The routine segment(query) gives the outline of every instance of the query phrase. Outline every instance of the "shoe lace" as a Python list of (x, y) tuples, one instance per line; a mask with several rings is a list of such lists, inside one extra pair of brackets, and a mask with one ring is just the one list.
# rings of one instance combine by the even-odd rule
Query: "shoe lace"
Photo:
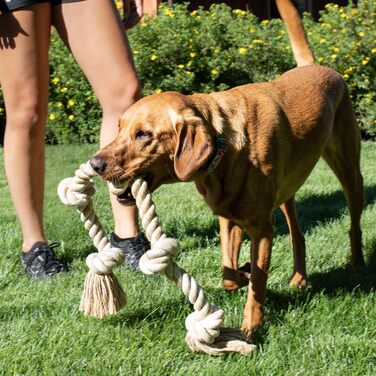
[(56, 259), (53, 250), (59, 246), (60, 246), (60, 243), (56, 242), (54, 242), (50, 244), (45, 244), (39, 245), (36, 251), (34, 251), (27, 263), (27, 267), (29, 268), (33, 263), (35, 259), (42, 255), (45, 255), (43, 268), (47, 271), (47, 272), (52, 270), (54, 268), (61, 268), (63, 265), (57, 260)]

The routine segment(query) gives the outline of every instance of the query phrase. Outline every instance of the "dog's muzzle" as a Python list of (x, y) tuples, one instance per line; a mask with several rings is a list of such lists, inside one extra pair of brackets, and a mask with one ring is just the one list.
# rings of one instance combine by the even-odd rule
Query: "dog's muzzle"
[(90, 164), (93, 169), (98, 175), (102, 175), (105, 171), (107, 166), (107, 162), (106, 158), (97, 155), (90, 159)]

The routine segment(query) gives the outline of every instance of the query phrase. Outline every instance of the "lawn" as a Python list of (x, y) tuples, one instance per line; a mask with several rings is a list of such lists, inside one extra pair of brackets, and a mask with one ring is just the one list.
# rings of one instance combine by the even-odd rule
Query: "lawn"
[[(289, 287), (287, 282), (292, 270), (292, 259), (287, 226), (280, 212), (276, 212), (276, 234), (267, 294), (264, 331), (257, 341), (257, 350), (250, 356), (231, 355), (216, 357), (190, 352), (184, 341), (185, 333), (184, 320), (192, 309), (176, 286), (161, 276), (147, 277), (129, 270), (120, 269), (115, 272), (127, 293), (128, 305), (115, 316), (100, 320), (83, 316), (78, 309), (83, 283), (87, 269), (84, 259), (94, 249), (75, 210), (62, 205), (55, 192), (60, 179), (73, 175), (76, 168), (93, 154), (95, 146), (63, 146), (47, 148), (46, 207), (46, 227), (49, 240), (62, 243), (57, 253), (70, 267), (69, 273), (50, 280), (30, 281), (23, 273), (20, 262), (20, 231), (10, 199), (4, 173), (2, 153), (0, 148), (0, 262), (0, 374), (9, 375), (255, 375), (376, 375), (376, 220), (376, 143), (363, 142), (362, 169), (365, 180), (366, 200), (362, 221), (366, 266), (358, 272), (347, 266), (350, 255), (348, 235), (349, 217), (339, 183), (324, 163), (320, 162), (298, 194), (298, 210), (306, 237), (309, 286), (303, 293)], [(183, 250), (177, 262), (200, 282), (212, 302), (225, 309), (225, 326), (240, 326), (246, 297), (246, 289), (233, 293), (225, 292), (221, 286), (220, 254), (218, 221), (210, 212), (191, 184), (177, 184), (160, 188), (153, 196), (164, 232), (180, 240)], [(105, 184), (96, 179), (97, 192), (94, 202), (97, 214), (107, 231), (111, 231), (112, 221)], [(247, 261), (249, 244), (248, 239), (243, 243), (242, 261)]]

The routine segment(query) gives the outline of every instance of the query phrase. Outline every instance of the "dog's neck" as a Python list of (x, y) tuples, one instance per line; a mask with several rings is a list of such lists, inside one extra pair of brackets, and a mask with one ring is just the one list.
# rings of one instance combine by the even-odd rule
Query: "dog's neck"
[(227, 150), (228, 146), (228, 144), (226, 139), (223, 134), (219, 134), (216, 138), (215, 147), (214, 151), (212, 155), (207, 163), (206, 172), (211, 173), (216, 169), (223, 157)]

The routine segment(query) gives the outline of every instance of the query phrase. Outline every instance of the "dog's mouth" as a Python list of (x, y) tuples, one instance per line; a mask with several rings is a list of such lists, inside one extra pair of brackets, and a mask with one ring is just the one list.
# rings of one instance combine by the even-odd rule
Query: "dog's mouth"
[(127, 206), (132, 205), (135, 203), (135, 200), (131, 192), (131, 187), (128, 186), (124, 191), (124, 192), (118, 195), (117, 196), (117, 201), (122, 204)]
[[(132, 179), (128, 179), (122, 183), (116, 182), (117, 183), (111, 182), (109, 183), (112, 185), (112, 189), (113, 193), (117, 196), (117, 201), (123, 205), (127, 206), (134, 205), (135, 203), (135, 199), (132, 194), (131, 188), (134, 180)], [(150, 174), (141, 176), (140, 177), (147, 182), (149, 188), (151, 186), (152, 182), (152, 177)]]

